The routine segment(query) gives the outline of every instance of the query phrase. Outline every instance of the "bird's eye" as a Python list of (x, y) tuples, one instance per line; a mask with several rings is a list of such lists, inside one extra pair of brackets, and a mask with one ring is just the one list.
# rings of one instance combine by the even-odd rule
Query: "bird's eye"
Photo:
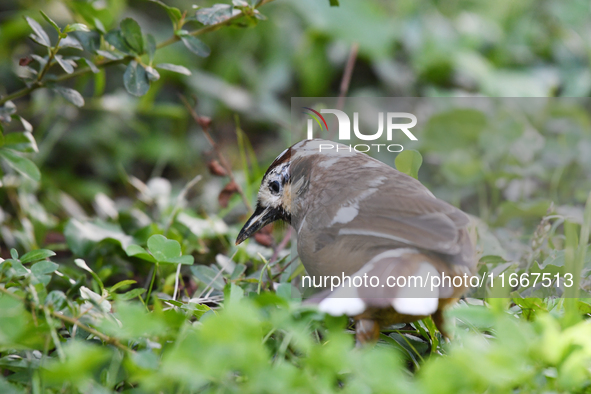
[(273, 194), (278, 194), (280, 190), (280, 185), (278, 181), (274, 181), (270, 183), (269, 186), (270, 189)]

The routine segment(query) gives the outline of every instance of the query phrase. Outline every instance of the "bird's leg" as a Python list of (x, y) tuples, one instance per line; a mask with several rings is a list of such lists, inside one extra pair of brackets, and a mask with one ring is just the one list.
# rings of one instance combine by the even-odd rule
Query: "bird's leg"
[(380, 329), (379, 325), (375, 320), (367, 319), (360, 319), (356, 321), (355, 327), (356, 331), (356, 346), (361, 347), (366, 344), (372, 344), (378, 341), (380, 334)]
[(436, 327), (441, 333), (444, 339), (451, 339), (452, 337), (445, 327), (445, 322), (444, 318), (443, 311), (442, 309), (438, 309), (435, 313), (431, 315), (433, 321)]

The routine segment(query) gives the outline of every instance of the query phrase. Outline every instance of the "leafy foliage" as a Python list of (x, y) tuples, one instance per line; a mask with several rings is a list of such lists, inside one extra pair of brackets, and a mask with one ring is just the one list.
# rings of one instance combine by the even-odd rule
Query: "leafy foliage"
[[(34, 2), (2, 22), (0, 55), (0, 259), (0, 392), (7, 393), (373, 392), (587, 392), (591, 381), (589, 335), (591, 252), (588, 241), (591, 218), (591, 134), (588, 101), (565, 100), (554, 106), (537, 101), (523, 111), (441, 108), (421, 131), (419, 153), (408, 150), (396, 157), (397, 168), (421, 180), (438, 196), (479, 217), (480, 275), (537, 273), (552, 276), (573, 272), (583, 280), (571, 290), (553, 286), (550, 293), (518, 281), (513, 289), (488, 288), (483, 300), (469, 296), (447, 313), (455, 339), (445, 342), (430, 319), (387, 328), (375, 348), (355, 349), (349, 320), (324, 315), (302, 302), (292, 282), (303, 269), (279, 244), (284, 232), (277, 228), (238, 248), (233, 244), (246, 210), (241, 197), (253, 202), (265, 166), (288, 144), (287, 120), (290, 96), (335, 95), (347, 54), (347, 45), (358, 41), (360, 54), (350, 88), (353, 96), (545, 95), (586, 96), (591, 91), (588, 51), (578, 37), (584, 36), (590, 4), (581, 1), (446, 3), (429, 1), (351, 2), (300, 0), (290, 3), (238, 0), (186, 9), (186, 3), (154, 0), (139, 5), (116, 0), (92, 1)], [(178, 92), (199, 97), (199, 110), (212, 116), (198, 118), (199, 129), (212, 129), (229, 164), (213, 160), (201, 131), (189, 126), (187, 113), (176, 99)]]

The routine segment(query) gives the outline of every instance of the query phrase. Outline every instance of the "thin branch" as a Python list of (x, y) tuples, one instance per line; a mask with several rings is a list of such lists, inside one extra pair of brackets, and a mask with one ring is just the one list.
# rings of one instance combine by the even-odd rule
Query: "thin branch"
[[(60, 319), (61, 321), (69, 323), (76, 326), (89, 333), (99, 338), (104, 342), (112, 345), (118, 348), (127, 352), (133, 352), (133, 350), (122, 344), (115, 338), (110, 337), (82, 323), (71, 317), (69, 317), (55, 311), (51, 311), (50, 314), (54, 317)], [(12, 292), (1, 286), (0, 287), (0, 292), (18, 300), (24, 303), (28, 301), (24, 298)], [(42, 308), (34, 303), (30, 303), (32, 310), (37, 310)]]
[(59, 34), (58, 37), (55, 47), (50, 48), (49, 52), (48, 59), (45, 65), (38, 75), (37, 80), (37, 82), (40, 82), (43, 78), (51, 66), (53, 64), (51, 64), (59, 50), (59, 42), (60, 44), (62, 38)]
[(77, 326), (87, 332), (99, 338), (104, 342), (112, 345), (124, 351), (133, 353), (134, 351), (126, 346), (122, 344), (115, 338), (110, 337), (84, 324), (79, 322), (75, 319), (64, 315), (54, 311), (55, 312), (51, 312), (51, 315), (63, 321)]
[[(0, 106), (8, 101), (17, 99), (26, 95), (37, 89), (45, 86), (47, 81), (37, 80), (32, 84), (22, 89), (0, 98)], [(240, 13), (229, 18), (221, 22), (207, 26), (189, 33), (191, 36), (196, 36), (208, 33), (230, 24), (241, 17), (245, 15), (242, 11)], [(134, 59), (134, 56), (125, 56), (124, 58), (115, 60), (104, 60), (96, 63), (96, 67), (100, 69), (119, 64), (122, 64)], [(91, 72), (90, 67), (84, 67), (70, 74), (65, 74), (61, 75), (52, 81), (59, 82), (64, 81)], [(173, 36), (157, 45), (157, 50), (175, 43), (180, 40), (180, 37), (173, 35)], [(257, 8), (275, 0), (263, 0), (255, 7)]]
[[(339, 97), (337, 103), (337, 109), (342, 110), (344, 106), (345, 99), (347, 95), (355, 64), (358, 52), (359, 47), (358, 43), (353, 43), (350, 52), (341, 81), (340, 88)], [(333, 139), (337, 128), (332, 128), (329, 134), (329, 139)]]
[(297, 260), (299, 256), (297, 255), (294, 257), (275, 274), (272, 279), (274, 280), (280, 276), (291, 264)]
[[(19, 90), (15, 92), (4, 97), (0, 98), (0, 105), (3, 105), (6, 101), (14, 100), (29, 94), (33, 91), (46, 86), (46, 81), (37, 81), (25, 88)], [(78, 76), (83, 75), (91, 71), (90, 67), (84, 67), (70, 74), (65, 74), (61, 75), (53, 80), (53, 82), (61, 82)], [(106, 67), (124, 63), (134, 58), (133, 56), (128, 56), (121, 59), (113, 60), (106, 60), (96, 63), (96, 68), (104, 68)]]
[(273, 254), (270, 260), (269, 259), (270, 264), (274, 263), (277, 259), (280, 251), (284, 249), (289, 241), (291, 237), (292, 229), (290, 226), (287, 230), (285, 235), (283, 239), (275, 249)]
[(236, 181), (230, 165), (223, 155), (219, 147), (215, 141), (214, 141), (209, 132), (209, 126), (207, 122), (197, 114), (186, 98), (182, 94), (178, 94), (181, 100), (187, 109), (194, 120), (202, 129), (208, 141), (214, 150), (219, 161), (226, 171), (231, 181), (236, 185), (237, 191), (240, 195), (245, 205), (249, 211), (252, 211), (252, 208), (244, 192), (240, 186)]

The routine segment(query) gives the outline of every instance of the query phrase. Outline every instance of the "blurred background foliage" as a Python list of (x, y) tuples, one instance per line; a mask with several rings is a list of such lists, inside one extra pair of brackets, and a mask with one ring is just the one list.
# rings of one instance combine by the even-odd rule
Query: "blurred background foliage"
[[(5, 100), (37, 77), (49, 50), (28, 38), (39, 23), (53, 46), (60, 36), (48, 20), (85, 48), (82, 52), (71, 39), (44, 76), (45, 87), (31, 90), (0, 107), (2, 122), (0, 213), (0, 277), (0, 393), (89, 392), (403, 392), (586, 392), (591, 384), (591, 353), (588, 299), (560, 299), (563, 288), (549, 294), (525, 285), (485, 301), (468, 298), (450, 312), (456, 338), (448, 345), (429, 320), (388, 328), (377, 347), (355, 350), (348, 320), (328, 317), (294, 299), (289, 282), (302, 268), (289, 269), (283, 227), (264, 234), (240, 248), (232, 244), (251, 203), (265, 168), (290, 142), (290, 97), (337, 96), (345, 64), (354, 42), (360, 46), (348, 96), (424, 96), (587, 97), (591, 92), (591, 4), (587, 1), (421, 1), (341, 0), (339, 8), (320, 0), (266, 1), (234, 1), (234, 9), (246, 15), (224, 23), (232, 13), (231, 5), (215, 6), (213, 1), (163, 0), (180, 13), (149, 0), (3, 0), (0, 5), (0, 99)], [(433, 115), (421, 131), (421, 145), (416, 147), (425, 160), (417, 176), (438, 195), (479, 218), (481, 272), (582, 273), (581, 292), (590, 290), (591, 253), (587, 253), (591, 206), (583, 207), (591, 189), (591, 125), (589, 100), (536, 101), (517, 112), (449, 109)], [(178, 94), (185, 96), (201, 117), (194, 121)], [(218, 145), (219, 157), (203, 131), (209, 132)], [(96, 72), (79, 72), (87, 63), (101, 68)], [(151, 34), (160, 47), (150, 55)], [(196, 41), (185, 34), (203, 29)], [(231, 25), (206, 30), (217, 22)]]

